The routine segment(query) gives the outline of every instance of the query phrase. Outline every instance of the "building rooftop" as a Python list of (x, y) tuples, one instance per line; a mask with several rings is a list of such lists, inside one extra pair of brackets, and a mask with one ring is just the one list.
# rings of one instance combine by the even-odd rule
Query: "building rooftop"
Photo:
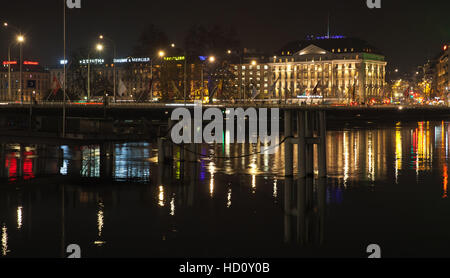
[(355, 38), (349, 38), (342, 36), (333, 36), (327, 37), (309, 37), (304, 40), (293, 41), (286, 44), (278, 51), (276, 55), (284, 56), (287, 55), (291, 55), (311, 45), (314, 45), (327, 51), (337, 53), (339, 49), (341, 53), (349, 53), (354, 52), (359, 53), (363, 52), (368, 53), (378, 54), (382, 55), (381, 51), (371, 45), (367, 42), (361, 39)]

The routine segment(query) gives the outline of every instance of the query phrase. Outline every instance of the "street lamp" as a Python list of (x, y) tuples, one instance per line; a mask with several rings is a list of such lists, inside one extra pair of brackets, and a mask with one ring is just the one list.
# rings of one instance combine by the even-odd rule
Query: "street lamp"
[[(202, 63), (201, 78), (201, 100), (203, 104), (204, 94), (204, 63)], [(209, 56), (208, 60), (209, 62), (210, 63), (214, 63), (216, 60), (215, 56)]]
[(20, 79), (20, 92), (22, 92), (22, 55), (23, 51), (22, 46), (25, 40), (25, 38), (22, 34), (19, 28), (9, 24), (8, 22), (3, 22), (3, 27), (7, 28), (11, 28), (15, 30), (18, 34), (14, 42), (11, 43), (8, 48), (8, 97), (12, 98), (11, 87), (11, 47), (12, 47), (14, 43), (19, 43), (20, 47)]
[(113, 86), (114, 102), (116, 102), (116, 66), (114, 61), (115, 61), (117, 53), (116, 51), (116, 49), (117, 51), (115, 42), (111, 39), (107, 38), (102, 35), (99, 35), (99, 39), (102, 40), (107, 40), (111, 42), (113, 46), (113, 66)]
[[(150, 92), (152, 99), (153, 97), (153, 84), (154, 86), (153, 81), (153, 57), (151, 60), (151, 66), (150, 70), (151, 78), (150, 76), (151, 80), (151, 85)], [(158, 57), (162, 59), (166, 55), (164, 51), (160, 50), (159, 52), (158, 50)]]
[[(88, 102), (90, 102), (90, 95), (91, 97), (90, 88), (90, 66), (91, 62), (90, 57), (91, 51), (89, 51), (88, 54), (88, 74), (87, 83), (88, 98)], [(96, 50), (99, 52), (101, 52), (103, 49), (104, 48), (102, 44), (97, 44), (96, 46)]]
[[(20, 71), (19, 69), (20, 74), (19, 83), (20, 81), (19, 87), (19, 91), (21, 95), (21, 101), (23, 101), (23, 83), (22, 68), (23, 60), (22, 62), (23, 56), (23, 44), (25, 40), (24, 36), (22, 35), (18, 35), (17, 38), (17, 42), (19, 43), (20, 47), (20, 67), (19, 65)], [(30, 100), (31, 102), (31, 97)]]

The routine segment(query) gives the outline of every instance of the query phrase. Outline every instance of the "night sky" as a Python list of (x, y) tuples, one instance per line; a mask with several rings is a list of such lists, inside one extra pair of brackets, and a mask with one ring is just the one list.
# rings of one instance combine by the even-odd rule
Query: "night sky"
[[(68, 51), (95, 43), (97, 35), (102, 33), (116, 41), (119, 55), (125, 57), (130, 55), (140, 33), (145, 26), (152, 23), (164, 30), (177, 45), (182, 46), (184, 35), (189, 26), (194, 24), (234, 26), (238, 31), (243, 47), (260, 49), (271, 54), (289, 41), (303, 39), (307, 35), (326, 35), (328, 12), (331, 16), (331, 33), (365, 39), (386, 53), (390, 68), (398, 67), (402, 71), (409, 71), (437, 54), (444, 43), (450, 41), (450, 1), (446, 0), (421, 1), (413, 0), (382, 0), (382, 9), (369, 10), (366, 5), (366, 0), (262, 1), (246, 0), (210, 1), (132, 0), (82, 0), (82, 9), (68, 10)], [(63, 0), (2, 0), (0, 11), (0, 20), (9, 22), (25, 31), (27, 38), (24, 56), (29, 59), (35, 59), (46, 65), (56, 64), (62, 57), (63, 47), (62, 8)], [(3, 29), (0, 33), (0, 57), (6, 60), (8, 43), (11, 39), (11, 33)]]

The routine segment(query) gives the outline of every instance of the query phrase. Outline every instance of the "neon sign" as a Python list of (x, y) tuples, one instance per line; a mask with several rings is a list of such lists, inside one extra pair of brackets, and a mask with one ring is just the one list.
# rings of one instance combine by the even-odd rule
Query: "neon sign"
[(17, 65), (17, 61), (3, 61), (3, 65)]
[(39, 65), (39, 62), (28, 61), (24, 61), (24, 63), (22, 64), (27, 65)]
[(113, 59), (114, 63), (141, 63), (150, 62), (150, 58), (146, 57), (142, 58), (137, 58), (129, 57), (131, 58)]
[(104, 59), (82, 59), (84, 60), (80, 60), (80, 64), (104, 64)]
[(164, 60), (167, 61), (180, 61), (185, 60), (185, 56), (176, 56), (174, 57), (164, 57)]

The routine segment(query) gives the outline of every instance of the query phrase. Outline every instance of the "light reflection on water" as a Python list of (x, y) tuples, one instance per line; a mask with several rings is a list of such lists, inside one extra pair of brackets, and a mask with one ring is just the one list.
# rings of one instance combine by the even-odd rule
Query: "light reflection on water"
[[(64, 230), (63, 242), (79, 242), (90, 256), (124, 256), (119, 252), (127, 252), (131, 256), (147, 256), (145, 248), (155, 246), (151, 254), (164, 256), (194, 254), (206, 256), (215, 254), (240, 255), (277, 249), (278, 255), (301, 256), (305, 255), (322, 256), (319, 251), (308, 253), (297, 246), (320, 246), (324, 256), (335, 255), (332, 250), (342, 247), (339, 241), (350, 242), (376, 236), (362, 226), (371, 227), (370, 223), (355, 223), (354, 219), (363, 222), (355, 213), (361, 210), (375, 223), (395, 223), (396, 210), (416, 211), (419, 204), (412, 195), (424, 197), (422, 202), (432, 208), (436, 199), (448, 201), (448, 152), (449, 122), (421, 122), (417, 123), (395, 123), (390, 127), (332, 130), (328, 132), (327, 143), (328, 179), (326, 185), (313, 180), (307, 183), (284, 178), (284, 146), (274, 154), (265, 153), (233, 159), (214, 159), (213, 156), (238, 156), (259, 151), (260, 144), (229, 144), (203, 145), (199, 151), (212, 157), (201, 158), (199, 164), (179, 162), (181, 155), (179, 147), (174, 150), (175, 163), (161, 171), (156, 164), (157, 151), (152, 143), (117, 144), (106, 146), (28, 146), (13, 144), (1, 144), (0, 177), (4, 179), (0, 191), (1, 256), (61, 256), (57, 251), (61, 243), (62, 226)], [(386, 204), (386, 209), (378, 207), (373, 211), (364, 205), (379, 195), (372, 195), (378, 190), (397, 196), (401, 201)], [(414, 219), (400, 226), (390, 225), (398, 234), (423, 222), (423, 227), (437, 225), (440, 221)], [(60, 198), (61, 180), (54, 180), (55, 173), (74, 178), (65, 180), (64, 203)], [(438, 234), (444, 242), (450, 243), (450, 227), (444, 226)], [(434, 212), (436, 219), (446, 219), (448, 209)], [(210, 246), (211, 253), (202, 253), (203, 246)], [(370, 218), (372, 214), (383, 216), (382, 221)], [(34, 251), (44, 246), (49, 249), (40, 252)], [(297, 168), (297, 155), (294, 159), (294, 172)], [(447, 208), (448, 203), (438, 203), (442, 207)], [(401, 240), (413, 242), (414, 237)], [(398, 239), (390, 235), (389, 240)]]

